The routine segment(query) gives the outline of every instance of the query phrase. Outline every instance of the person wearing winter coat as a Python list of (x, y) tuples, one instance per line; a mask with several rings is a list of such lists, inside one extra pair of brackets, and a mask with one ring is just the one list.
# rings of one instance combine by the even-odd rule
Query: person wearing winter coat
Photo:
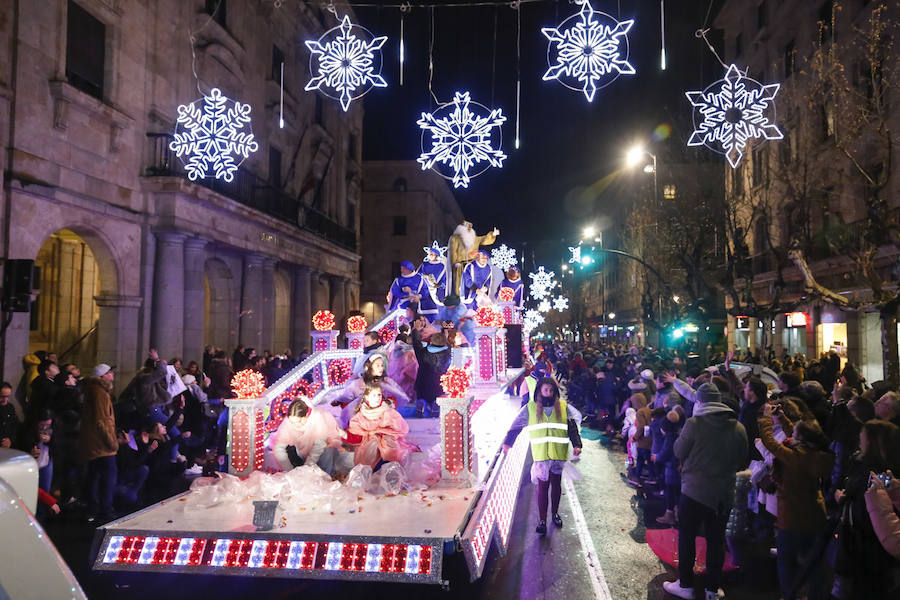
[(139, 412), (143, 415), (148, 415), (155, 421), (159, 423), (166, 423), (168, 417), (162, 409), (172, 401), (166, 383), (167, 373), (167, 364), (164, 360), (160, 360), (156, 349), (150, 349), (149, 355), (142, 368), (135, 376), (122, 393), (122, 399), (133, 398)]
[(873, 528), (884, 550), (896, 559), (900, 560), (900, 513), (900, 481), (895, 479), (891, 470), (887, 470), (885, 474), (891, 479), (887, 487), (877, 473), (870, 472), (870, 485), (865, 494), (865, 499), (868, 512)]
[(94, 375), (84, 379), (84, 402), (79, 443), (79, 456), (81, 461), (87, 464), (86, 486), (88, 501), (88, 520), (104, 519), (111, 518), (113, 511), (113, 499), (117, 477), (116, 455), (118, 450), (115, 421), (111, 399), (114, 376), (114, 371), (107, 365), (99, 365), (94, 370)]
[(650, 461), (652, 445), (652, 436), (649, 432), (649, 426), (652, 420), (652, 412), (648, 405), (647, 397), (643, 394), (637, 393), (632, 395), (630, 399), (633, 407), (636, 409), (635, 432), (634, 439), (636, 446), (636, 453), (635, 477), (639, 478), (643, 475), (644, 468)]
[(11, 448), (16, 440), (18, 429), (20, 424), (19, 419), (11, 400), (13, 392), (12, 387), (9, 383), (4, 381), (0, 385), (0, 447), (5, 448)]
[(822, 483), (831, 473), (835, 456), (826, 450), (829, 442), (816, 421), (801, 421), (794, 425), (780, 409), (776, 413), (783, 431), (793, 431), (793, 438), (778, 443), (773, 434), (773, 406), (766, 403), (758, 420), (760, 438), (763, 444), (775, 457), (775, 479), (777, 487), (778, 512), (776, 544), (778, 549), (777, 568), (783, 600), (794, 600), (799, 578), (807, 564), (813, 564), (814, 569), (808, 579), (808, 597), (813, 600), (826, 598), (820, 562), (811, 554), (819, 546), (818, 541), (826, 521), (826, 509), (821, 491)]
[(860, 449), (851, 462), (843, 488), (835, 493), (841, 512), (841, 519), (836, 531), (835, 578), (832, 595), (840, 600), (871, 600), (896, 597), (900, 592), (896, 561), (885, 549), (879, 539), (869, 518), (865, 496), (869, 485), (870, 473), (897, 472), (900, 467), (900, 451), (897, 446), (900, 430), (890, 422), (878, 419), (865, 422), (860, 434)]
[(443, 333), (437, 333), (431, 336), (427, 343), (422, 340), (421, 331), (425, 324), (425, 317), (416, 317), (412, 333), (412, 344), (418, 364), (418, 369), (415, 385), (415, 389), (418, 400), (416, 410), (417, 417), (426, 417), (426, 411), (429, 416), (439, 416), (439, 409), (435, 406), (436, 398), (444, 393), (439, 379), (450, 368), (451, 356), (451, 350)]
[(746, 431), (738, 421), (735, 412), (722, 402), (722, 396), (718, 388), (710, 383), (704, 383), (697, 390), (692, 418), (688, 419), (674, 445), (674, 453), (681, 462), (681, 496), (679, 504), (679, 579), (673, 582), (664, 582), (663, 587), (669, 594), (688, 600), (694, 597), (695, 538), (703, 525), (706, 537), (706, 600), (717, 600), (725, 552), (725, 532), (734, 497), (735, 474), (749, 465)]
[(655, 463), (662, 466), (664, 471), (664, 492), (666, 507), (666, 512), (661, 516), (657, 518), (657, 523), (673, 525), (677, 522), (676, 510), (680, 497), (680, 490), (681, 480), (679, 472), (679, 462), (674, 452), (675, 442), (680, 434), (685, 420), (683, 410), (680, 406), (676, 406), (666, 414), (660, 428), (663, 436), (661, 448), (653, 457)]

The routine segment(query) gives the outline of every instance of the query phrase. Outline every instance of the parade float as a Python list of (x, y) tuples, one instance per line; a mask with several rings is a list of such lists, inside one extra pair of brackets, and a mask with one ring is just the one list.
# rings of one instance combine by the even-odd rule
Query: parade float
[[(486, 315), (478, 333), (485, 342), (474, 344), (474, 358), (450, 369), (442, 381), (446, 396), (438, 399), (441, 419), (409, 419), (406, 440), (419, 448), (406, 463), (388, 462), (373, 473), (360, 465), (336, 480), (317, 467), (304, 465), (286, 472), (269, 468), (266, 443), (285, 417), (288, 405), (297, 397), (305, 397), (315, 411), (328, 390), (344, 383), (362, 350), (356, 342), (345, 350), (333, 347), (337, 336), (329, 316), (319, 312), (314, 339), (325, 337), (328, 343), (267, 388), (250, 374), (239, 374), (236, 398), (229, 400), (227, 474), (195, 480), (190, 490), (96, 529), (94, 567), (95, 571), (212, 574), (271, 577), (385, 581), (449, 585), (443, 574), (445, 555), (462, 551), (472, 580), (481, 576), (492, 541), (502, 556), (506, 550), (527, 453), (527, 436), (522, 436), (508, 453), (501, 452), (503, 438), (520, 405), (520, 398), (504, 394), (506, 386), (521, 375), (522, 369), (508, 369), (502, 346), (503, 316)], [(406, 320), (406, 310), (396, 310), (371, 327), (389, 344)]]

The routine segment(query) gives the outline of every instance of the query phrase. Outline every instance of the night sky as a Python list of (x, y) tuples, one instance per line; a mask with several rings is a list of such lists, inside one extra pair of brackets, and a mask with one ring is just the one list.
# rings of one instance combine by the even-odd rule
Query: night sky
[[(507, 120), (503, 127), (503, 149), (508, 156), (502, 169), (491, 169), (454, 192), (467, 218), (474, 223), (479, 234), (494, 226), (501, 229), (500, 241), (525, 252), (527, 263), (558, 264), (586, 224), (601, 222), (602, 217), (629, 201), (637, 188), (635, 178), (648, 176), (639, 170), (624, 170), (623, 156), (628, 146), (641, 141), (659, 158), (683, 146), (691, 132), (691, 108), (684, 95), (685, 90), (703, 89), (724, 74), (714, 55), (693, 33), (704, 24), (710, 0), (666, 0), (666, 38), (668, 70), (660, 71), (660, 0), (593, 0), (593, 7), (620, 19), (636, 19), (629, 33), (630, 61), (638, 73), (621, 77), (597, 93), (592, 104), (582, 94), (541, 78), (547, 67), (547, 41), (539, 29), (556, 25), (580, 8), (567, 0), (521, 4), (521, 148), (515, 151), (516, 11), (508, 6), (434, 8), (433, 91), (441, 102), (451, 101), (454, 91), (471, 91), (473, 101), (502, 108)], [(422, 111), (436, 108), (428, 90), (430, 9), (418, 7), (407, 13), (404, 24), (406, 56), (403, 88), (398, 81), (400, 13), (396, 8), (355, 7), (358, 20), (377, 35), (388, 35), (383, 73), (390, 87), (371, 91), (365, 98), (364, 160), (416, 160), (421, 148), (421, 131), (416, 123)], [(672, 131), (664, 141), (654, 132), (660, 124), (668, 124)], [(711, 22), (721, 1), (713, 0)]]

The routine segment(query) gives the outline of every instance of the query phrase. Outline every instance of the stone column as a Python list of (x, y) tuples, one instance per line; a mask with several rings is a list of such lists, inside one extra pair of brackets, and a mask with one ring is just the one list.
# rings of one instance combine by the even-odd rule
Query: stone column
[(243, 257), (243, 270), (239, 342), (245, 346), (255, 348), (260, 355), (262, 351), (262, 320), (263, 257), (255, 254), (248, 254)]
[(758, 319), (754, 316), (748, 318), (748, 348), (751, 354), (755, 354), (757, 349), (757, 339), (756, 339), (758, 324)]
[(320, 273), (314, 280), (318, 282), (318, 286), (316, 289), (316, 303), (313, 308), (313, 312), (320, 310), (332, 310), (331, 295), (331, 283), (328, 276)]
[(296, 357), (304, 347), (309, 348), (312, 311), (311, 283), (310, 279), (311, 269), (306, 266), (299, 266), (294, 269), (291, 322), (292, 326), (291, 347)]
[(855, 365), (863, 365), (863, 349), (865, 342), (865, 329), (862, 323), (861, 313), (857, 312), (844, 311), (843, 313), (847, 324), (847, 359)]
[(180, 356), (183, 352), (184, 312), (184, 285), (185, 281), (184, 268), (184, 241), (187, 236), (183, 233), (170, 231), (154, 232), (157, 242), (154, 275), (151, 338), (151, 346), (157, 349), (162, 358), (167, 359), (173, 356)]
[(258, 352), (261, 354), (263, 350), (269, 350), (275, 354), (278, 350), (273, 347), (274, 338), (275, 316), (275, 290), (274, 273), (276, 262), (274, 259), (265, 259), (262, 265), (261, 334), (262, 345)]
[[(131, 379), (145, 356), (145, 348), (138, 348), (138, 314), (144, 299), (139, 296), (110, 295), (95, 295), (94, 299), (99, 309), (99, 318), (97, 332), (97, 362), (116, 366), (117, 381), (116, 386), (117, 391), (123, 389)], [(88, 371), (94, 365), (84, 365), (81, 370)]]
[(821, 323), (821, 307), (809, 305), (807, 311), (808, 317), (806, 331), (806, 353), (807, 361), (817, 359), (821, 350), (820, 337), (819, 339), (818, 324)]
[(204, 318), (205, 314), (204, 271), (205, 249), (208, 241), (202, 238), (189, 238), (184, 243), (184, 339), (183, 344), (184, 350), (183, 363), (185, 367), (189, 361), (194, 360), (200, 363), (202, 358), (204, 343)]
[(780, 360), (783, 354), (784, 344), (784, 333), (786, 322), (786, 315), (783, 313), (778, 313), (775, 317), (775, 329), (774, 338), (772, 341), (772, 347), (777, 359)]
[(338, 322), (344, 317), (347, 311), (346, 298), (346, 279), (340, 276), (330, 276), (331, 289), (330, 300), (331, 311), (335, 314), (335, 317)]
[(312, 304), (311, 309), (311, 315), (317, 311), (329, 308), (328, 295), (327, 290), (323, 290), (323, 280), (321, 272), (314, 269), (310, 270), (311, 300)]

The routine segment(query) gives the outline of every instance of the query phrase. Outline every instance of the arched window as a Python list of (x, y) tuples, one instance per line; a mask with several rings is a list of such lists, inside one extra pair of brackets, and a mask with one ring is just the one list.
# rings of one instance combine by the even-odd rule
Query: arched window
[(396, 192), (407, 192), (407, 183), (406, 179), (401, 177), (396, 179), (393, 184), (393, 190)]

